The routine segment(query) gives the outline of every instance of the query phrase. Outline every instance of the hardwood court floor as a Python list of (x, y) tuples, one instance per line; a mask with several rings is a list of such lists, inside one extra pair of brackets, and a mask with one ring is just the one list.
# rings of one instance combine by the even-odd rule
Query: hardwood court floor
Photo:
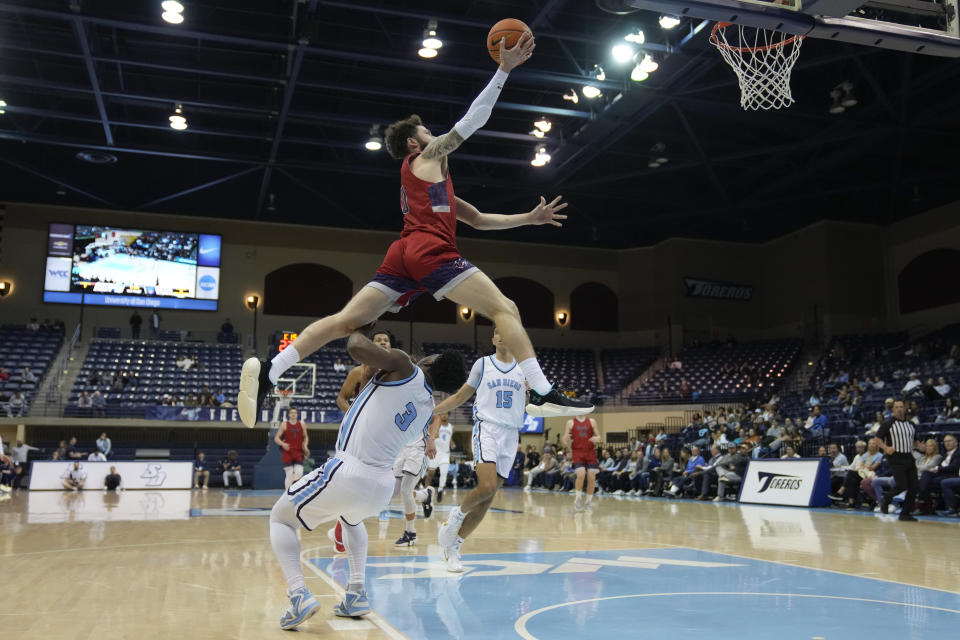
[[(321, 612), (301, 627), (299, 637), (350, 638), (534, 637), (554, 624), (537, 596), (564, 582), (559, 607), (574, 603), (681, 594), (779, 596), (806, 587), (813, 593), (835, 590), (834, 596), (804, 595), (762, 603), (766, 613), (795, 608), (801, 597), (843, 599), (835, 613), (817, 609), (806, 616), (841, 617), (849, 603), (881, 603), (888, 608), (862, 612), (865, 617), (904, 622), (890, 606), (921, 607), (905, 623), (925, 637), (939, 627), (934, 615), (946, 615), (955, 630), (960, 619), (960, 555), (956, 554), (960, 521), (933, 520), (903, 524), (890, 517), (801, 509), (646, 499), (598, 498), (591, 512), (574, 514), (571, 495), (505, 490), (495, 501), (495, 509), (462, 548), (469, 572), (453, 580), (440, 568), (435, 533), (456, 494), (449, 490), (432, 519), (416, 521), (421, 543), (413, 549), (392, 547), (403, 528), (396, 505), (390, 522), (368, 521), (371, 561), (371, 603), (378, 616), (358, 622), (334, 618), (329, 610), (338, 599), (324, 570), (343, 574), (343, 560), (334, 560), (324, 530), (303, 534), (306, 582), (321, 602)], [(0, 505), (4, 596), (0, 601), (0, 622), (17, 637), (41, 639), (290, 638), (277, 624), (285, 605), (285, 583), (269, 546), (267, 514), (278, 492), (176, 492), (20, 492)], [(595, 638), (619, 631), (602, 625), (626, 613), (600, 607), (596, 612), (580, 611), (565, 624), (588, 624)], [(698, 567), (739, 566), (733, 582), (712, 584), (723, 572)], [(664, 601), (665, 610), (689, 611), (691, 605)], [(759, 604), (745, 602), (725, 605), (733, 612)], [(713, 638), (743, 637), (742, 633), (726, 635), (714, 625)], [(650, 632), (651, 615), (634, 621)], [(525, 627), (518, 621), (524, 615), (540, 615)], [(499, 620), (505, 630), (495, 631), (484, 621)], [(813, 576), (820, 581), (802, 588), (801, 579)], [(632, 595), (596, 596), (617, 593), (616, 584)], [(856, 638), (856, 626), (839, 631)], [(473, 622), (472, 610), (488, 612)], [(483, 583), (482, 597), (469, 590)], [(675, 632), (687, 629), (672, 618)]]

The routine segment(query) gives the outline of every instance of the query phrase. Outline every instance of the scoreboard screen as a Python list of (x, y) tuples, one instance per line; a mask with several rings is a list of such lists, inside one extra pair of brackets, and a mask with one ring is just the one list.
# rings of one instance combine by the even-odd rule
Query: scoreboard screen
[(296, 340), (299, 334), (298, 332), (287, 332), (285, 331), (280, 333), (279, 337), (277, 353), (282, 351)]

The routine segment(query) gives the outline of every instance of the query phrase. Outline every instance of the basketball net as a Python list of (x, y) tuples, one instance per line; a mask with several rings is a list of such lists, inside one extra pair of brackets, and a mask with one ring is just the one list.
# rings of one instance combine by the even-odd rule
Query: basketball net
[(790, 86), (791, 73), (800, 53), (803, 36), (792, 36), (781, 32), (748, 26), (734, 25), (728, 22), (719, 22), (712, 29), (710, 41), (720, 52), (724, 59), (737, 75), (741, 92), (740, 104), (745, 109), (760, 110), (781, 109), (794, 103)]

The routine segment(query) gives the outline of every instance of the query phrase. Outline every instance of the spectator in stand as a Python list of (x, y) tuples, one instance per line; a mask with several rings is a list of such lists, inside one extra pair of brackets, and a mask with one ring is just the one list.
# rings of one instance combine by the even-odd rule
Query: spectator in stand
[(745, 472), (750, 456), (749, 445), (743, 444), (738, 447), (733, 444), (729, 450), (731, 453), (721, 461), (716, 470), (718, 475), (718, 486), (717, 495), (713, 500), (718, 502), (726, 499), (726, 492), (729, 485), (740, 483)]
[(36, 332), (40, 330), (40, 326), (36, 318), (31, 318), (29, 322), (27, 323), (26, 327), (29, 331)]
[(346, 371), (346, 367), (340, 358), (337, 358), (333, 365), (333, 370), (338, 373), (342, 373)]
[(23, 466), (27, 464), (30, 451), (39, 451), (39, 448), (24, 444), (21, 440), (17, 440), (16, 445), (10, 449), (10, 454), (11, 458), (15, 464)]
[(642, 495), (646, 493), (649, 488), (651, 475), (661, 467), (661, 452), (660, 447), (654, 447), (650, 455), (644, 457), (644, 468), (631, 483), (632, 488), (631, 495)]
[[(848, 468), (843, 485), (831, 498), (840, 502), (844, 502), (848, 509), (855, 508), (860, 499), (861, 486), (864, 480), (870, 481), (876, 476), (876, 472), (883, 461), (883, 455), (880, 451), (876, 439), (871, 439), (868, 444), (858, 441), (856, 445), (858, 454)], [(866, 450), (862, 453), (858, 453), (862, 450)]]
[(915, 394), (923, 393), (921, 392), (922, 382), (916, 372), (910, 374), (909, 380), (907, 382), (904, 386), (901, 392), (903, 397), (906, 397)]
[(107, 457), (99, 450), (95, 450), (89, 454), (87, 460), (93, 462), (103, 462), (107, 461)]
[(784, 431), (775, 417), (770, 421), (770, 425), (767, 429), (763, 440), (764, 446), (769, 452), (774, 454), (778, 453), (783, 441)]
[[(699, 447), (693, 446), (689, 451), (684, 470), (679, 476), (675, 476), (672, 480), (672, 485), (667, 492), (672, 496), (676, 497), (684, 488), (689, 483), (695, 481), (698, 469), (706, 464), (700, 453)], [(683, 458), (683, 452), (680, 457)]]
[(162, 319), (159, 313), (154, 309), (151, 314), (150, 321), (151, 337), (155, 340), (159, 338), (160, 324)]
[(885, 387), (885, 383), (879, 376), (875, 376), (873, 380), (869, 385), (875, 390), (883, 390)]
[(129, 325), (130, 323), (132, 338), (137, 341), (140, 337), (141, 326), (143, 321), (143, 319), (138, 310), (135, 309), (129, 320)]
[(610, 482), (610, 486), (614, 495), (622, 495), (630, 490), (630, 480), (632, 476), (636, 474), (637, 467), (639, 463), (639, 455), (637, 451), (633, 451), (623, 455), (622, 460), (625, 461), (619, 470), (613, 472)]
[(558, 465), (556, 457), (545, 448), (539, 464), (528, 472), (526, 484), (523, 491), (530, 491), (534, 482), (539, 475), (554, 471)]
[(235, 341), (234, 327), (231, 322), (230, 318), (226, 318), (224, 322), (220, 328), (220, 335), (223, 339), (222, 342), (229, 342), (231, 343)]
[(105, 387), (109, 387), (113, 385), (116, 375), (112, 372), (108, 370), (103, 372), (100, 376), (99, 384)]
[(13, 393), (7, 403), (7, 417), (21, 417), (23, 414), (26, 406), (25, 399), (22, 393), (18, 390)]
[(86, 471), (82, 469), (79, 462), (74, 462), (73, 467), (69, 472), (66, 478), (63, 480), (62, 485), (65, 490), (76, 492), (84, 487), (87, 476)]
[(645, 456), (642, 450), (637, 450), (637, 463), (632, 472), (628, 475), (627, 480), (628, 495), (638, 495), (644, 490), (643, 483), (643, 474), (647, 472), (649, 461)]
[(31, 371), (29, 366), (24, 366), (22, 372), (21, 377), (23, 381), (27, 383), (36, 383), (38, 380), (37, 376)]
[(70, 438), (70, 439), (65, 452), (65, 458), (74, 460), (81, 459), (85, 456), (84, 455), (77, 446), (77, 438), (74, 436)]
[(822, 445), (818, 448), (816, 457), (821, 458), (829, 459), (828, 451), (826, 446)]
[[(205, 492), (208, 488), (210, 475), (209, 464), (205, 459), (205, 453), (200, 450), (194, 463), (194, 489), (202, 488)], [(201, 479), (203, 479), (203, 483), (201, 484)]]
[(681, 378), (681, 380), (679, 388), (679, 392), (682, 397), (687, 397), (691, 392), (691, 386), (685, 378)]
[(597, 475), (596, 482), (597, 487), (603, 492), (611, 492), (611, 482), (614, 473), (621, 471), (624, 467), (626, 463), (621, 450), (615, 449), (613, 452), (613, 457), (608, 459), (613, 462), (605, 469), (602, 462), (599, 471)]
[(518, 448), (512, 468), (511, 479), (517, 480), (517, 482), (522, 481), (523, 475), (524, 464), (526, 457), (524, 453), (522, 445), (518, 444)]
[(122, 484), (121, 476), (118, 474), (115, 466), (111, 466), (109, 474), (105, 476), (104, 485), (104, 489), (108, 491), (119, 491)]
[(824, 430), (827, 425), (827, 416), (822, 413), (820, 406), (814, 406), (808, 419), (805, 427), (812, 436), (817, 438), (821, 438), (825, 435)]
[(957, 447), (958, 443), (956, 435), (948, 434), (943, 439), (945, 451), (941, 463), (920, 474), (918, 486), (918, 501), (929, 501), (931, 491), (935, 489), (939, 490), (942, 480), (960, 475), (960, 452)]
[(873, 436), (881, 426), (884, 420), (882, 412), (878, 411), (875, 414), (873, 422), (865, 424), (866, 430), (865, 436)]
[(840, 449), (838, 444), (832, 442), (828, 448), (828, 456), (831, 461), (831, 493), (834, 494), (843, 486), (843, 482), (849, 467), (849, 461)]
[(4, 382), (8, 380), (10, 376), (6, 369), (4, 367), (0, 366), (0, 382)]
[(221, 387), (217, 387), (210, 400), (210, 406), (219, 407), (224, 404), (226, 399)]
[(934, 387), (934, 390), (942, 397), (946, 398), (949, 394), (951, 390), (951, 386), (942, 375), (938, 379), (937, 383)]
[(723, 457), (724, 457), (719, 446), (715, 444), (711, 448), (711, 457), (705, 465), (700, 465), (697, 470), (700, 480), (700, 492), (695, 499), (702, 500), (708, 499), (708, 493), (713, 484), (718, 478), (717, 469)]
[(882, 414), (884, 421), (889, 420), (893, 415), (893, 411), (894, 399), (891, 397), (884, 400), (884, 409)]
[(817, 392), (815, 390), (811, 395), (808, 401), (808, 404), (810, 407), (819, 406), (821, 402), (820, 398)]
[(60, 440), (58, 446), (58, 447), (53, 453), (56, 457), (52, 459), (66, 459), (67, 443), (65, 440)]
[(960, 422), (960, 406), (957, 406), (953, 401), (953, 399), (948, 397), (945, 401), (945, 405), (939, 410), (935, 420), (936, 423), (953, 423)]
[[(106, 400), (98, 389), (90, 399), (90, 406), (92, 406), (94, 415), (97, 417), (105, 417), (106, 409)], [(83, 394), (87, 394), (86, 390)]]
[(540, 460), (540, 454), (533, 445), (528, 445), (526, 452), (526, 460), (525, 467), (528, 471), (533, 469), (539, 464)]
[(956, 494), (960, 489), (960, 475), (943, 479), (940, 485), (941, 493), (946, 509), (937, 513), (942, 516), (955, 518), (959, 517)]
[(936, 440), (929, 438), (924, 444), (922, 450), (918, 449), (913, 452), (916, 462), (918, 474), (918, 479), (922, 477), (923, 472), (930, 470), (940, 465), (944, 457), (939, 452), (939, 445)]
[(186, 355), (182, 354), (176, 358), (175, 364), (181, 371), (185, 372), (189, 370), (194, 367), (195, 361), (190, 357)]
[(801, 457), (799, 454), (797, 454), (793, 444), (787, 444), (784, 453), (781, 457), (781, 459), (797, 459)]
[(222, 472), (223, 483), (224, 489), (229, 488), (229, 480), (233, 478), (238, 488), (242, 487), (242, 479), (241, 472), (242, 468), (238, 460), (238, 453), (234, 450), (230, 450), (225, 458), (221, 460), (220, 464)]
[(112, 442), (105, 432), (102, 432), (96, 442), (96, 446), (99, 451), (103, 453), (104, 456), (109, 459), (112, 455)]
[(661, 496), (665, 485), (671, 482), (674, 473), (677, 467), (677, 463), (673, 458), (668, 448), (664, 446), (660, 448), (660, 465), (651, 471), (650, 480), (651, 487), (646, 492), (648, 495)]

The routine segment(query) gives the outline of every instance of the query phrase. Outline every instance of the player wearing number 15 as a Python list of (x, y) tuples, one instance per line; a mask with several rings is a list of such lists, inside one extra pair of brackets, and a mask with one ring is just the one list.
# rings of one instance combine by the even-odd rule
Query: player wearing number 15
[(525, 376), (500, 334), (499, 328), (495, 326), (492, 340), (496, 353), (475, 361), (466, 382), (457, 393), (440, 402), (435, 409), (437, 415), (451, 411), (476, 394), (473, 410), (474, 423), (473, 448), (478, 484), (450, 514), (447, 522), (439, 528), (439, 543), (449, 572), (462, 572), (463, 568), (460, 558), (460, 548), (466, 537), (479, 525), (490, 506), (497, 491), (510, 473), (519, 443), (519, 430), (524, 421), (527, 388)]
[(309, 531), (324, 523), (340, 518), (349, 565), (349, 579), (344, 600), (333, 608), (336, 616), (351, 617), (366, 615), (370, 610), (364, 587), (364, 577), (368, 538), (363, 520), (387, 507), (394, 490), (393, 463), (400, 451), (411, 441), (424, 438), (434, 411), (433, 388), (450, 393), (460, 387), (465, 377), (463, 358), (453, 351), (424, 358), (415, 365), (407, 354), (397, 349), (388, 350), (376, 345), (361, 332), (354, 332), (348, 340), (347, 351), (353, 359), (379, 371), (361, 391), (342, 421), (334, 455), (324, 466), (316, 469), (288, 488), (273, 507), (270, 520), (271, 543), (288, 583), (289, 608), (280, 621), (281, 629), (292, 629), (314, 614), (319, 604), (306, 587), (300, 563), (301, 548), (297, 530), (302, 526)]

